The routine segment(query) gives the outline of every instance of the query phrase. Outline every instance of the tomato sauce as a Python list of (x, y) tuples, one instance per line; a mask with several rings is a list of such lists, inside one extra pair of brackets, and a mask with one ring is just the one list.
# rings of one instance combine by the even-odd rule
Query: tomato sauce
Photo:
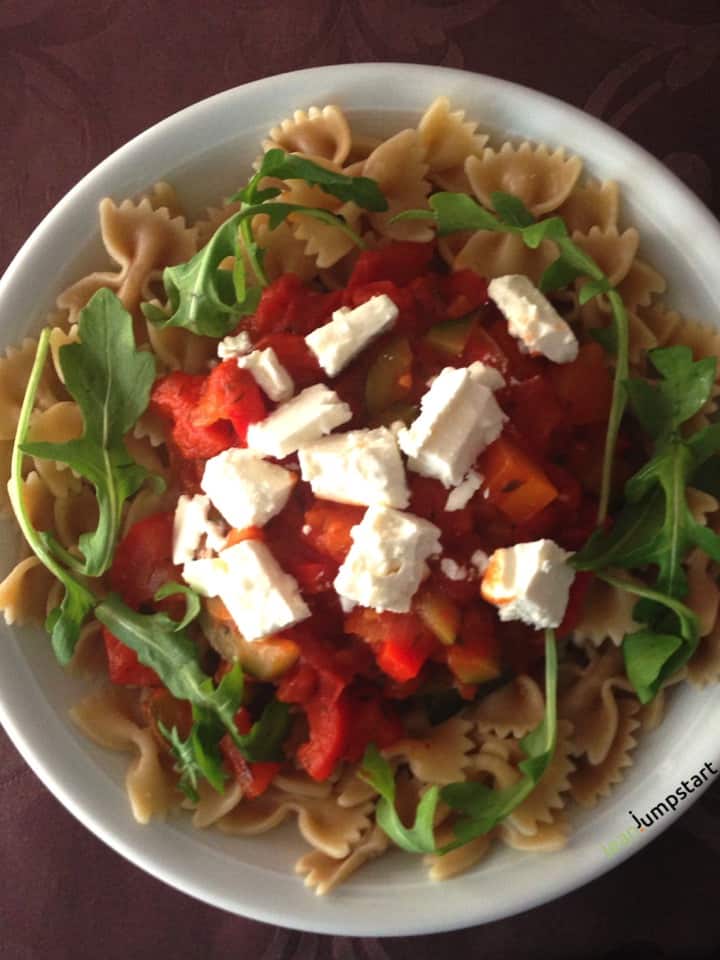
[[(471, 700), (481, 684), (516, 672), (532, 670), (542, 661), (542, 636), (523, 624), (501, 624), (494, 609), (481, 598), (473, 554), (548, 536), (567, 549), (577, 549), (593, 529), (597, 488), (592, 484), (602, 459), (602, 447), (611, 394), (611, 377), (598, 344), (582, 345), (577, 360), (561, 366), (523, 352), (488, 295), (486, 281), (468, 269), (448, 274), (431, 244), (399, 243), (361, 254), (344, 290), (327, 292), (309, 288), (293, 275), (285, 275), (265, 289), (257, 313), (242, 323), (258, 347), (273, 347), (299, 389), (317, 382), (327, 382), (353, 409), (352, 429), (413, 420), (429, 380), (447, 366), (462, 367), (478, 359), (499, 369), (507, 383), (495, 396), (509, 419), (501, 436), (481, 454), (476, 465), (484, 483), (461, 510), (446, 511), (447, 491), (439, 481), (407, 472), (412, 512), (433, 522), (442, 530), (443, 555), (453, 566), (434, 560), (408, 614), (382, 613), (360, 607), (344, 614), (331, 584), (351, 545), (350, 531), (366, 509), (315, 499), (308, 484), (299, 480), (285, 509), (254, 535), (261, 536), (284, 569), (296, 578), (313, 615), (282, 635), (296, 643), (300, 654), (292, 667), (276, 681), (279, 700), (295, 705), (306, 724), (295, 756), (313, 778), (326, 779), (341, 759), (358, 760), (369, 742), (385, 747), (403, 734), (403, 703), (429, 690), (452, 687)], [(248, 426), (273, 409), (248, 373), (227, 360), (205, 376), (172, 373), (156, 381), (151, 406), (171, 424), (171, 454), (183, 485), (194, 493), (205, 460), (229, 446), (244, 446)], [(308, 333), (329, 321), (338, 306), (357, 306), (378, 293), (386, 293), (400, 309), (394, 329), (367, 348), (335, 378), (326, 378), (303, 339)], [(259, 794), (269, 784), (274, 767), (251, 770), (226, 742), (222, 748), (230, 771)], [(155, 582), (145, 560), (128, 569), (144, 583), (124, 586), (134, 598), (147, 597), (146, 580)], [(580, 579), (564, 630), (570, 626), (587, 583)], [(146, 684), (150, 678), (117, 670), (118, 683), (124, 675)], [(167, 563), (167, 550), (153, 553)], [(282, 462), (294, 466), (295, 455)]]

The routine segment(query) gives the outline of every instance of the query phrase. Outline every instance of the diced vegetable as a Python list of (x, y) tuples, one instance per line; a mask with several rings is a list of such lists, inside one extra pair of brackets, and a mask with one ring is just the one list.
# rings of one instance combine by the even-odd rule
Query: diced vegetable
[(399, 285), (404, 285), (426, 273), (434, 253), (433, 244), (407, 243), (395, 243), (377, 250), (364, 251), (358, 258), (348, 283), (348, 287), (352, 288), (381, 280), (387, 280)]
[(368, 373), (365, 392), (366, 409), (371, 416), (376, 416), (393, 405), (403, 403), (409, 395), (412, 387), (412, 372), (413, 356), (408, 339), (404, 337), (391, 337), (381, 348)]
[(514, 443), (502, 435), (486, 449), (480, 460), (480, 471), (484, 476), (489, 500), (514, 522), (520, 524), (528, 521), (554, 500), (558, 494), (557, 488), (552, 484), (543, 470)]
[(501, 672), (499, 643), (496, 635), (494, 614), (489, 607), (475, 607), (467, 611), (464, 615), (458, 642), (447, 648), (447, 661), (449, 669), (462, 683), (479, 684), (498, 677)]
[(457, 605), (448, 597), (438, 591), (422, 589), (414, 602), (414, 609), (422, 621), (444, 645), (450, 645), (455, 642), (460, 624), (460, 615)]
[(309, 542), (319, 552), (327, 555), (339, 564), (343, 562), (352, 544), (350, 532), (353, 527), (361, 522), (365, 508), (322, 501), (318, 501), (305, 513), (305, 524), (310, 528), (306, 535)]
[(467, 315), (462, 317), (445, 320), (433, 326), (425, 336), (425, 342), (434, 349), (451, 357), (458, 357), (462, 355), (475, 324), (474, 315)]

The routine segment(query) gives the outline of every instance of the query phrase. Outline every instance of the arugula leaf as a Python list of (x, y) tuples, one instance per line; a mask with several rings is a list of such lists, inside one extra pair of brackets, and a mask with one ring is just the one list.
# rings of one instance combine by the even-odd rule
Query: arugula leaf
[(80, 314), (79, 327), (80, 341), (60, 348), (60, 361), (67, 388), (79, 406), (84, 420), (83, 437), (63, 443), (21, 441), (21, 453), (65, 463), (93, 484), (98, 499), (99, 521), (95, 531), (81, 535), (79, 542), (83, 562), (63, 550), (61, 555), (66, 565), (84, 575), (99, 576), (109, 568), (119, 532), (123, 505), (139, 488), (149, 473), (132, 459), (125, 446), (124, 437), (147, 407), (150, 391), (155, 375), (155, 361), (149, 352), (136, 350), (132, 330), (132, 319), (114, 293), (104, 288), (97, 292)]
[(281, 190), (275, 188), (270, 188), (264, 191), (258, 191), (258, 183), (267, 176), (285, 180), (296, 179), (303, 180), (309, 184), (318, 186), (325, 192), (346, 202), (351, 201), (361, 208), (375, 212), (382, 212), (388, 209), (387, 201), (375, 180), (365, 177), (352, 177), (321, 166), (307, 158), (287, 153), (280, 148), (270, 149), (264, 156), (260, 167), (247, 186), (233, 196), (232, 200), (253, 204), (278, 196)]
[(360, 777), (373, 787), (380, 795), (376, 811), (376, 821), (392, 841), (402, 849), (411, 853), (431, 853), (435, 851), (434, 828), (434, 818), (440, 792), (437, 786), (430, 787), (423, 796), (418, 805), (413, 826), (408, 828), (402, 823), (395, 806), (396, 789), (392, 768), (386, 759), (382, 757), (374, 744), (370, 744), (367, 748), (363, 759)]
[(491, 830), (529, 796), (546, 771), (554, 755), (557, 733), (556, 691), (557, 687), (557, 654), (554, 631), (547, 629), (545, 641), (545, 712), (541, 723), (519, 742), (526, 756), (518, 765), (523, 775), (515, 784), (500, 790), (494, 790), (481, 783), (467, 782), (451, 784), (442, 788), (440, 795), (444, 802), (464, 815), (457, 822), (454, 829), (457, 840), (444, 848), (439, 852), (446, 853)]
[(491, 201), (494, 209), (503, 223), (512, 225), (523, 228), (532, 224), (536, 221), (519, 198), (513, 195), (495, 190), (491, 195)]
[[(168, 300), (169, 314), (149, 302), (141, 305), (144, 316), (160, 327), (179, 326), (199, 335), (221, 338), (234, 329), (241, 318), (256, 312), (262, 290), (257, 286), (247, 286), (238, 232), (242, 232), (250, 261), (261, 285), (268, 283), (262, 268), (262, 250), (253, 239), (250, 225), (252, 218), (260, 214), (268, 216), (269, 229), (276, 229), (290, 214), (302, 214), (334, 226), (346, 233), (358, 247), (364, 248), (364, 241), (338, 216), (323, 209), (281, 202), (269, 202), (245, 206), (221, 225), (205, 246), (186, 263), (166, 268), (163, 273), (163, 283)], [(220, 264), (228, 257), (234, 257), (233, 270), (220, 269)]]
[[(625, 484), (626, 504), (617, 516), (612, 530), (597, 532), (572, 559), (572, 564), (579, 570), (602, 570), (612, 566), (628, 569), (655, 564), (659, 568), (655, 588), (671, 597), (684, 597), (687, 591), (687, 580), (682, 563), (691, 547), (698, 546), (720, 563), (720, 537), (694, 519), (687, 500), (687, 487), (692, 483), (695, 470), (720, 449), (720, 431), (715, 424), (687, 439), (682, 436), (680, 427), (700, 409), (710, 396), (715, 376), (715, 357), (695, 362), (688, 347), (677, 346), (650, 351), (649, 358), (663, 379), (656, 385), (640, 379), (631, 381), (627, 388), (632, 408), (640, 423), (655, 441), (654, 456)], [(639, 610), (649, 622), (654, 614), (646, 604)]]
[(63, 665), (69, 662), (74, 651), (82, 626), (95, 604), (95, 598), (91, 591), (73, 577), (60, 565), (51, 552), (47, 536), (38, 532), (31, 523), (23, 497), (23, 446), (28, 430), (38, 388), (48, 354), (50, 330), (46, 328), (41, 333), (20, 412), (11, 457), (10, 479), (8, 485), (10, 501), (18, 523), (28, 545), (41, 562), (62, 584), (65, 590), (62, 602), (47, 618), (46, 625), (56, 657)]
[(223, 793), (227, 777), (217, 743), (206, 743), (205, 729), (195, 723), (187, 739), (183, 740), (177, 728), (169, 729), (160, 721), (157, 727), (168, 742), (175, 759), (174, 769), (180, 776), (178, 787), (194, 803), (199, 802), (198, 785), (205, 778), (218, 793)]
[(598, 576), (607, 583), (642, 598), (642, 603), (637, 605), (633, 616), (639, 619), (638, 608), (642, 606), (653, 609), (660, 608), (665, 612), (658, 623), (658, 629), (643, 628), (632, 634), (626, 635), (623, 641), (623, 650), (626, 672), (642, 704), (652, 700), (666, 680), (687, 663), (695, 651), (699, 640), (699, 629), (697, 616), (684, 604), (668, 595), (638, 583), (630, 582), (608, 573), (602, 573)]

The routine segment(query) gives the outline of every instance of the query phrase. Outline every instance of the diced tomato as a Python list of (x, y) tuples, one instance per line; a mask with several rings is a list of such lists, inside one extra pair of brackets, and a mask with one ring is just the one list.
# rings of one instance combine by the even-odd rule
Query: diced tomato
[(250, 372), (240, 368), (233, 359), (228, 359), (214, 368), (206, 379), (197, 405), (190, 415), (194, 426), (207, 427), (223, 420), (230, 421), (239, 441), (245, 443), (248, 425), (263, 419), (266, 415), (267, 411), (261, 390)]
[(475, 361), (479, 361), (494, 367), (506, 377), (510, 365), (507, 355), (496, 339), (479, 323), (475, 322), (472, 326), (461, 357), (461, 363), (466, 366)]
[[(167, 582), (180, 580), (180, 570), (172, 563), (173, 513), (154, 514), (135, 523), (117, 546), (109, 575), (110, 586), (132, 609), (162, 609), (172, 616), (181, 616), (185, 602), (181, 596), (172, 596), (157, 602), (153, 600), (156, 591)], [(109, 665), (110, 677), (113, 683), (137, 685), (162, 686), (154, 670), (140, 664), (136, 653), (104, 628), (103, 632)]]
[(229, 547), (246, 540), (264, 540), (264, 535), (263, 528), (255, 526), (252, 526), (241, 529), (237, 528), (231, 528), (227, 536), (225, 543), (225, 548)]
[(112, 683), (122, 685), (157, 687), (161, 687), (162, 683), (154, 670), (139, 663), (136, 652), (124, 644), (103, 626), (103, 638), (107, 655), (109, 676)]
[(292, 378), (296, 388), (301, 389), (316, 383), (322, 378), (322, 371), (315, 356), (307, 345), (303, 336), (299, 334), (289, 333), (275, 333), (264, 336), (255, 346), (260, 350), (270, 348), (274, 350), (280, 363), (285, 367)]
[(514, 443), (502, 434), (480, 457), (480, 471), (484, 477), (489, 500), (494, 504), (514, 522), (519, 524), (528, 521), (542, 510), (557, 497), (558, 491), (541, 468)]
[(297, 275), (292, 273), (287, 273), (280, 277), (264, 289), (256, 312), (248, 321), (248, 328), (259, 336), (286, 331), (288, 327), (288, 315), (290, 306), (304, 290), (303, 283)]
[(605, 352), (600, 344), (592, 342), (580, 346), (577, 358), (573, 362), (562, 364), (551, 364), (548, 369), (548, 376), (565, 412), (566, 419), (573, 425), (582, 425), (599, 423), (606, 424), (612, 400), (612, 378), (607, 363)]
[(346, 749), (352, 721), (352, 715), (347, 697), (343, 694), (333, 701), (323, 696), (322, 688), (318, 698), (305, 705), (309, 728), (309, 740), (298, 748), (297, 759), (311, 777), (317, 781), (324, 781), (331, 775)]
[(404, 735), (404, 727), (394, 707), (381, 699), (378, 693), (370, 691), (366, 693), (351, 690), (349, 693), (352, 722), (343, 759), (353, 763), (360, 760), (369, 744), (374, 743), (380, 750), (390, 746)]
[(331, 589), (338, 570), (338, 564), (332, 561), (320, 560), (305, 560), (292, 565), (292, 574), (298, 582), (302, 593), (311, 595), (323, 592)]
[(309, 543), (321, 553), (330, 557), (339, 564), (343, 562), (352, 544), (350, 532), (352, 527), (360, 523), (366, 508), (318, 500), (305, 515), (305, 523), (310, 529), (306, 536)]
[(206, 460), (233, 445), (235, 436), (232, 426), (229, 422), (216, 422), (203, 427), (193, 423), (192, 414), (199, 403), (206, 377), (199, 375), (193, 375), (180, 372), (173, 372), (157, 380), (152, 390), (150, 409), (170, 421), (172, 429), (172, 439), (180, 455), (187, 460), (201, 459)]
[(277, 699), (285, 703), (291, 703), (302, 704), (310, 701), (316, 692), (318, 676), (317, 672), (309, 663), (301, 661), (288, 671), (281, 679), (276, 692)]
[(394, 243), (380, 249), (364, 251), (359, 257), (348, 282), (350, 288), (382, 280), (389, 280), (399, 285), (409, 284), (413, 279), (426, 273), (434, 254), (434, 245), (430, 243), (408, 243)]
[(526, 380), (512, 382), (497, 395), (500, 404), (525, 441), (541, 457), (547, 454), (554, 433), (564, 420), (563, 410), (552, 387), (544, 377), (536, 376)]
[[(180, 570), (172, 563), (172, 549), (174, 516), (171, 511), (151, 515), (134, 524), (117, 546), (109, 575), (110, 586), (131, 608), (138, 609), (152, 601), (155, 593), (164, 584), (171, 581), (180, 581)], [(184, 603), (181, 599), (169, 597), (161, 605), (170, 612), (174, 609), (182, 611)]]
[(378, 665), (383, 672), (396, 681), (404, 682), (417, 676), (433, 650), (440, 643), (413, 612), (406, 614), (387, 612), (378, 612), (372, 609), (357, 607), (346, 617), (345, 628), (348, 633), (356, 634), (373, 647)]

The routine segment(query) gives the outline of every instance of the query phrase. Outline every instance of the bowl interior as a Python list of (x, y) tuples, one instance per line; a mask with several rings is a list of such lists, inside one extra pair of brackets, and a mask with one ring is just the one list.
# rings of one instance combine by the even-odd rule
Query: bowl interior
[[(518, 912), (570, 890), (615, 865), (657, 835), (674, 818), (668, 815), (611, 858), (603, 847), (633, 825), (627, 811), (644, 814), (681, 781), (720, 756), (720, 701), (711, 690), (677, 689), (661, 729), (643, 737), (629, 775), (593, 812), (573, 811), (570, 844), (561, 852), (539, 855), (500, 850), (474, 872), (435, 886), (426, 880), (418, 860), (397, 853), (383, 857), (327, 898), (315, 898), (292, 873), (292, 864), (305, 848), (292, 826), (256, 839), (233, 839), (211, 831), (196, 831), (181, 817), (142, 828), (132, 821), (123, 785), (127, 759), (90, 744), (69, 722), (67, 708), (85, 692), (85, 684), (58, 668), (43, 631), (0, 627), (0, 719), (34, 770), (75, 815), (114, 848), (140, 866), (190, 894), (231, 911), (301, 929), (343, 934), (382, 935), (431, 932), (482, 922)], [(707, 211), (665, 168), (612, 130), (556, 100), (498, 80), (439, 68), (378, 64), (324, 68), (276, 77), (233, 90), (181, 112), (120, 149), (70, 192), (34, 233), (0, 282), (0, 346), (12, 345), (37, 328), (60, 289), (89, 270), (107, 266), (99, 244), (96, 207), (106, 194), (120, 201), (161, 178), (172, 182), (192, 217), (245, 182), (265, 131), (299, 106), (339, 102), (359, 130), (384, 135), (416, 122), (421, 110), (436, 96), (443, 93), (487, 129), (578, 151), (592, 175), (621, 182), (622, 222), (640, 229), (643, 255), (668, 276), (670, 302), (710, 324), (718, 324), (720, 232)], [(0, 526), (0, 578), (19, 554), (19, 541), (10, 523)]]

